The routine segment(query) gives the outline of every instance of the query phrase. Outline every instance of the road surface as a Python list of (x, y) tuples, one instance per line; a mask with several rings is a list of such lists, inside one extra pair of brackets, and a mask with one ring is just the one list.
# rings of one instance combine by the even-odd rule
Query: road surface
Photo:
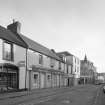
[(80, 86), (71, 87), (73, 88), (68, 87), (63, 88), (47, 89), (43, 89), (39, 91), (37, 91), (23, 95), (14, 97), (12, 97), (4, 99), (1, 98), (0, 103), (0, 105), (105, 105), (105, 94), (103, 94), (102, 89), (100, 85), (78, 85)]

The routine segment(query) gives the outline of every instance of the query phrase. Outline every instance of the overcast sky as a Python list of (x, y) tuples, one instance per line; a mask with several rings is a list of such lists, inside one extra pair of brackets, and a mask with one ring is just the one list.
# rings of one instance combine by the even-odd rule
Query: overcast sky
[(81, 59), (84, 59), (85, 53), (86, 53), (88, 59), (93, 62), (96, 67), (98, 72), (105, 72), (105, 0), (0, 0), (0, 25), (4, 26), (5, 28), (8, 24), (12, 23), (12, 19), (14, 19), (20, 21), (22, 25), (21, 29), (21, 33), (25, 35), (39, 43), (51, 49), (56, 49), (54, 50), (58, 52), (61, 51), (68, 51)]

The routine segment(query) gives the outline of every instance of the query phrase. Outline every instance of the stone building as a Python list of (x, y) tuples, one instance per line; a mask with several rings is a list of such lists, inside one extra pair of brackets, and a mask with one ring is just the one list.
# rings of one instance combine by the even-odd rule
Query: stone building
[(80, 75), (80, 83), (82, 84), (95, 83), (96, 77), (96, 67), (92, 64), (94, 63), (88, 60), (86, 55), (85, 54), (84, 60), (81, 60), (81, 64)]

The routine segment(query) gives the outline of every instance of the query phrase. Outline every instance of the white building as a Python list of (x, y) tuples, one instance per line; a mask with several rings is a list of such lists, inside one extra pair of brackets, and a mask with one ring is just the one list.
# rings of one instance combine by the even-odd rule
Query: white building
[(18, 36), (14, 34), (10, 31), (5, 28), (0, 26), (0, 91), (7, 91), (19, 89), (24, 89), (26, 84), (25, 83), (26, 66), (25, 63), (26, 65), (26, 50), (27, 46)]
[(67, 56), (66, 57), (66, 61), (67, 63), (72, 65), (71, 74), (72, 74), (74, 78), (73, 82), (74, 80), (73, 84), (76, 85), (78, 84), (80, 77), (80, 62), (79, 58), (73, 55), (66, 51), (62, 52), (59, 52), (58, 54)]

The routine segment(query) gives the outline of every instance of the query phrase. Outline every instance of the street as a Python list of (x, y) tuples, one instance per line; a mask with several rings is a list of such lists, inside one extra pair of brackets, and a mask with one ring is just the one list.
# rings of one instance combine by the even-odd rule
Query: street
[[(24, 95), (24, 94), (20, 96), (9, 97), (5, 99), (1, 98), (0, 101), (0, 105), (105, 105), (105, 94), (103, 93), (101, 85), (81, 85), (73, 87), (69, 88), (71, 87), (60, 88), (44, 89), (33, 92), (30, 92)], [(18, 94), (20, 94), (19, 92)]]

